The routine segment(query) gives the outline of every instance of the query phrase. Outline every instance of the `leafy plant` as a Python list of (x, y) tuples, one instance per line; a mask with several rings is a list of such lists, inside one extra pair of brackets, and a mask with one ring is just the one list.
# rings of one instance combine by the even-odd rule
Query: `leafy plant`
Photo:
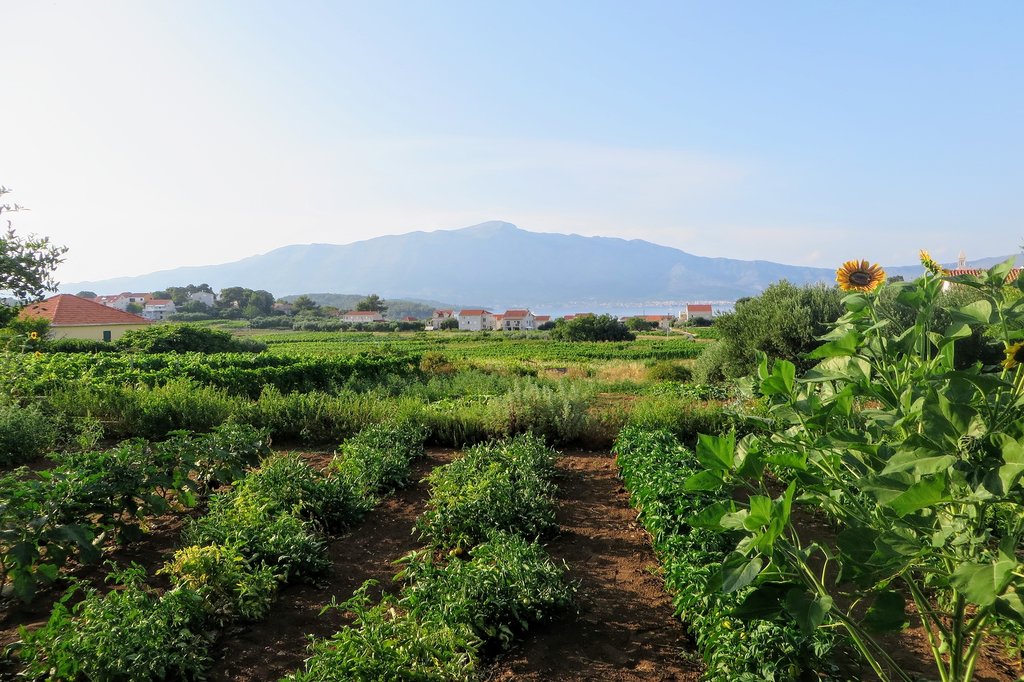
[(87, 589), (82, 600), (69, 607), (70, 592), (55, 606), (46, 625), (33, 631), (20, 627), (21, 641), (17, 656), (27, 665), (24, 674), (28, 679), (81, 679), (123, 681), (149, 679), (198, 679), (209, 662), (208, 640), (203, 630), (204, 612), (201, 595), (188, 589), (174, 589), (160, 595), (144, 586), (142, 567), (134, 567), (110, 574), (122, 587), (102, 595), (94, 589)]
[(409, 483), (411, 462), (423, 454), (423, 445), (426, 435), (425, 428), (406, 420), (367, 426), (354, 437), (344, 442), (339, 449), (339, 454), (332, 462), (330, 468), (336, 475), (345, 479), (362, 495), (369, 498), (391, 491)]
[[(843, 628), (879, 679), (912, 679), (873, 634), (902, 628), (911, 617), (920, 620), (942, 682), (966, 682), (972, 678), (982, 642), (1003, 624), (1024, 625), (1024, 569), (1019, 550), (1024, 531), (1024, 299), (1004, 284), (1011, 265), (1007, 261), (980, 277), (927, 275), (914, 283), (890, 283), (895, 302), (914, 311), (914, 321), (898, 335), (877, 290), (851, 294), (843, 300), (847, 311), (809, 357), (819, 363), (798, 378), (794, 364), (780, 359), (771, 367), (762, 355), (758, 377), (761, 393), (772, 400), (772, 417), (783, 426), (772, 436), (747, 439), (735, 446), (729, 439), (704, 438), (703, 470), (686, 482), (695, 489), (744, 488), (747, 502), (730, 501), (699, 514), (699, 524), (735, 532), (739, 538), (720, 570), (726, 592), (755, 586), (735, 614), (744, 618), (793, 617), (806, 633), (830, 624)], [(972, 335), (971, 325), (980, 325), (1004, 345), (1002, 364), (958, 367), (955, 341)], [(832, 518), (840, 530), (834, 542), (805, 540), (791, 512), (795, 503), (814, 505)], [(944, 281), (976, 290), (978, 299), (952, 312), (949, 325), (937, 332), (934, 325)], [(785, 492), (764, 472), (767, 464), (781, 480)]]
[(53, 422), (40, 410), (34, 406), (23, 407), (13, 404), (0, 404), (0, 467), (8, 467), (23, 463), (41, 455), (51, 447), (56, 440), (57, 434)]
[(257, 620), (265, 617), (276, 594), (278, 582), (271, 567), (264, 565), (255, 565), (246, 559), (236, 547), (223, 545), (191, 545), (178, 550), (171, 561), (160, 569), (159, 573), (168, 575), (173, 586), (194, 592), (202, 597), (204, 611), (211, 620), (221, 625), (238, 619)]

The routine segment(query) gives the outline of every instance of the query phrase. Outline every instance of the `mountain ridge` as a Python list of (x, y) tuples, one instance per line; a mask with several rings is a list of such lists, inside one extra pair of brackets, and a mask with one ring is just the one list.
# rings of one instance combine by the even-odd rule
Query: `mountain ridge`
[[(641, 239), (530, 232), (503, 221), (490, 221), (463, 228), (387, 235), (345, 244), (292, 244), (227, 263), (174, 268), (136, 276), (63, 284), (60, 291), (92, 290), (101, 293), (156, 290), (171, 286), (205, 282), (216, 289), (233, 285), (266, 290), (280, 297), (313, 291), (330, 292), (373, 291), (386, 298), (449, 301), (501, 301), (503, 305), (552, 305), (606, 301), (616, 302), (730, 300), (756, 294), (773, 282), (783, 278), (797, 284), (834, 281), (834, 269), (696, 255)], [(888, 274), (915, 277), (921, 273), (921, 265), (886, 267)]]

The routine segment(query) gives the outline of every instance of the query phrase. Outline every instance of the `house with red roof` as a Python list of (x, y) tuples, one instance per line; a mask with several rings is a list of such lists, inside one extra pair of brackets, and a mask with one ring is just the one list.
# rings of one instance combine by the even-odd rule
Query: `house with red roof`
[(141, 315), (147, 319), (153, 321), (159, 321), (167, 319), (167, 317), (177, 312), (175, 303), (169, 299), (150, 299), (145, 303)]
[(527, 309), (513, 309), (495, 317), (495, 328), (504, 331), (527, 331), (534, 330), (536, 326), (535, 316)]
[(440, 329), (442, 323), (447, 320), (451, 319), (455, 319), (455, 311), (450, 309), (439, 309), (433, 311), (430, 323), (430, 328), (434, 330)]
[(495, 327), (495, 317), (493, 313), (483, 309), (464, 309), (459, 311), (457, 316), (460, 330), (474, 331), (493, 330)]
[(639, 319), (645, 322), (656, 325), (660, 329), (667, 332), (671, 327), (672, 323), (675, 321), (676, 317), (672, 315), (640, 315), (631, 317), (623, 318), (623, 321), (630, 319)]
[(687, 304), (684, 314), (680, 316), (683, 317), (684, 321), (691, 321), (697, 319), (704, 319), (711, 320), (713, 316), (713, 309), (711, 304)]
[(24, 307), (19, 314), (20, 319), (42, 318), (50, 322), (50, 336), (55, 339), (66, 338), (75, 338), (99, 341), (115, 341), (128, 330), (144, 328), (152, 323), (143, 317), (70, 294), (62, 294)]

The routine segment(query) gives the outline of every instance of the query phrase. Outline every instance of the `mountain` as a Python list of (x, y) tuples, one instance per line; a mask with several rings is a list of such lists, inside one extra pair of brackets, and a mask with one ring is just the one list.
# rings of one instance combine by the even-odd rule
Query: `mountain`
[[(158, 290), (170, 286), (206, 282), (216, 289), (232, 286), (266, 289), (278, 296), (308, 292), (374, 292), (384, 297), (479, 302), (484, 304), (546, 306), (663, 301), (729, 301), (759, 292), (771, 283), (784, 278), (797, 284), (834, 281), (834, 269), (785, 265), (771, 262), (702, 257), (642, 240), (528, 232), (506, 222), (494, 221), (461, 229), (385, 236), (344, 245), (320, 244), (292, 245), (226, 264), (172, 269), (144, 275), (62, 285), (61, 291), (91, 290), (100, 293)], [(911, 266), (908, 271), (919, 275), (921, 266)]]

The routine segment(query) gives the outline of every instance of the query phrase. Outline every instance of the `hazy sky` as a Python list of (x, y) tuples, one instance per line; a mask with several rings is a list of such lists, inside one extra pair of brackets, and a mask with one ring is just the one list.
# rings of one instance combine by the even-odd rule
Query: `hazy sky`
[(461, 227), (493, 219), (507, 220), (527, 230), (642, 238), (698, 254), (830, 266), (852, 257), (911, 264), (922, 246), (944, 261), (963, 249), (972, 257), (1017, 253), (1024, 231), (1024, 2), (525, 2), (212, 2), (61, 2), (0, 0), (0, 183), (17, 190), (6, 198), (33, 209), (11, 217), (19, 231), (43, 233), (72, 248), (58, 275), (64, 282), (136, 274), (169, 267), (229, 261), (292, 243), (346, 243), (383, 234)]

